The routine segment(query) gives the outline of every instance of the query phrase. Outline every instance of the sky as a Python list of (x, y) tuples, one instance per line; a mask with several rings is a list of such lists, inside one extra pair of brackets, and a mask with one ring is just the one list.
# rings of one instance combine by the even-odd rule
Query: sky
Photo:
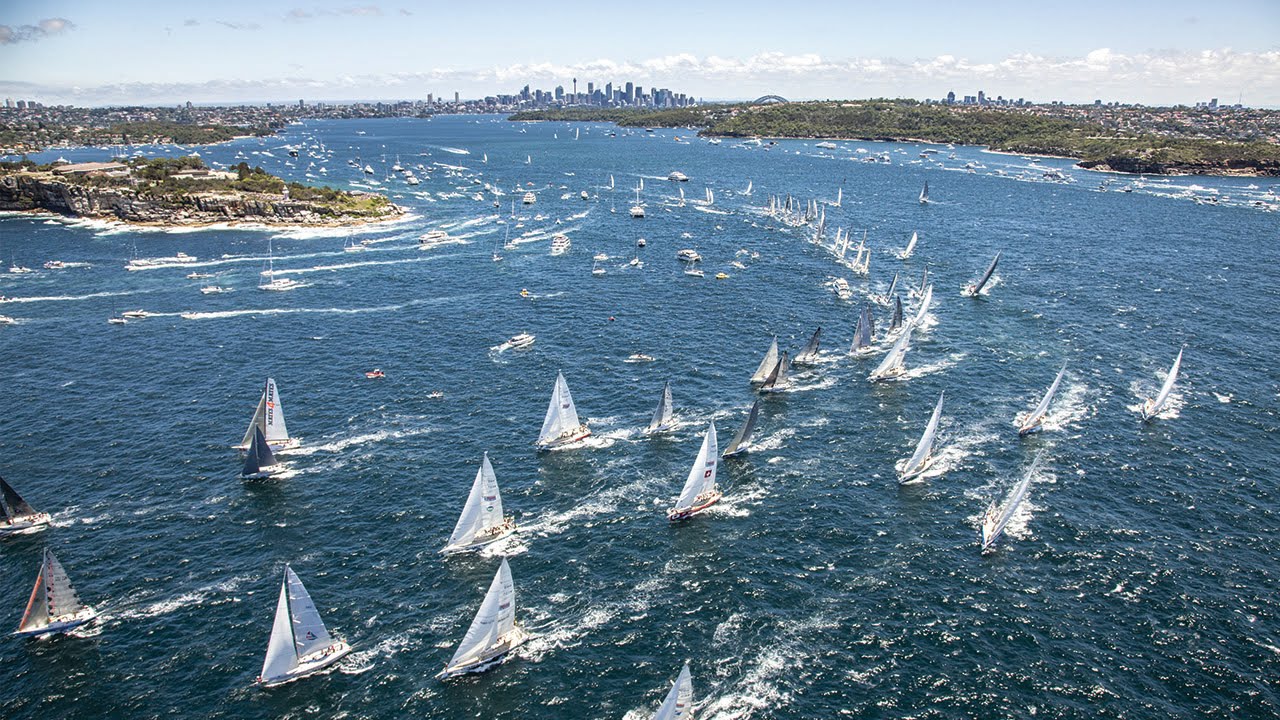
[(601, 3), (536, 0), (336, 2), (222, 0), (217, 2), (6, 0), (0, 3), (0, 96), (55, 104), (94, 105), (382, 100), (513, 94), (526, 84), (543, 89), (610, 82), (667, 88), (708, 100), (739, 100), (774, 94), (793, 100), (882, 97), (939, 98), (948, 92), (1043, 101), (1190, 104), (1211, 99), (1260, 107), (1280, 107), (1280, 0), (1007, 2), (913, 0), (909, 2), (702, 0)]

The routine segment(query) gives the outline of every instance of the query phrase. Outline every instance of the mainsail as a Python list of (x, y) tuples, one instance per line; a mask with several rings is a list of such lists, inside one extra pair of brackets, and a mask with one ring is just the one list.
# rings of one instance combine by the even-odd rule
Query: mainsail
[(1174, 386), (1179, 371), (1184, 350), (1180, 350), (1171, 368), (1167, 374), (1160, 390), (1156, 397), (1143, 404), (1143, 420), (1148, 420), (1155, 416), (1163, 409)]
[(475, 478), (463, 510), (445, 549), (466, 548), (482, 533), (505, 523), (501, 497), (495, 474), (486, 452)]
[(905, 260), (911, 257), (913, 253), (918, 240), (918, 233), (913, 231), (913, 233), (906, 247), (899, 255), (900, 259)]
[(1036, 457), (1024, 477), (1011, 491), (1005, 501), (1003, 507), (998, 509), (993, 500), (984, 516), (982, 530), (982, 551), (988, 549), (1002, 534), (1025, 498), (1030, 481), (1037, 470), (1043, 455), (1043, 450)]
[(0, 504), (3, 508), (7, 522), (11, 525), (16, 518), (37, 514), (36, 510), (19, 495), (15, 489), (0, 477)]
[(921, 326), (928, 312), (932, 297), (932, 285), (928, 285), (925, 289), (915, 317), (912, 323), (917, 326)]
[(539, 437), (539, 444), (545, 444), (555, 440), (567, 431), (580, 427), (580, 422), (566, 381), (562, 373), (558, 373), (554, 388)]
[(939, 421), (945, 393), (943, 391), (939, 397), (930, 419), (911, 457), (903, 468), (899, 476), (899, 483), (905, 483), (919, 476), (927, 467), (931, 459), (932, 449)]
[(894, 296), (893, 300), (894, 304), (889, 330), (890, 333), (900, 328), (903, 323), (903, 309), (900, 296)]
[(789, 383), (790, 358), (788, 353), (784, 351), (781, 355), (774, 367), (760, 387), (760, 391), (765, 392), (779, 391), (786, 387)]
[(690, 670), (687, 661), (659, 709), (653, 716), (653, 720), (687, 720), (692, 718), (692, 697), (693, 691)]
[(66, 572), (51, 550), (45, 548), (42, 565), (23, 617), (17, 632), (24, 633), (39, 630), (64, 617), (74, 615), (85, 608), (71, 584)]
[(854, 337), (850, 350), (851, 353), (858, 353), (870, 347), (872, 342), (873, 331), (871, 315), (869, 305), (865, 304), (859, 316), (855, 330)]
[(746, 420), (723, 453), (723, 457), (728, 457), (746, 451), (757, 420), (761, 400), (757, 399), (753, 404)]
[(242, 478), (252, 478), (261, 477), (268, 474), (267, 469), (274, 466), (277, 462), (260, 428), (254, 426), (253, 435), (246, 456), (241, 475)]
[(976, 296), (980, 294), (982, 290), (989, 281), (997, 266), (1001, 256), (1001, 251), (998, 251), (985, 272), (979, 280), (970, 286), (967, 290), (968, 294), (972, 296)]
[(664, 386), (663, 390), (648, 427), (648, 432), (652, 433), (667, 429), (670, 427), (673, 415), (673, 406), (672, 395), (669, 381)]
[(797, 364), (811, 364), (817, 361), (820, 341), (821, 327), (818, 327), (809, 340), (799, 353), (795, 356), (794, 361)]
[(751, 379), (751, 384), (758, 384), (763, 383), (778, 363), (778, 345), (776, 335), (773, 339), (770, 347)]
[(906, 325), (895, 343), (882, 361), (868, 378), (872, 381), (878, 381), (899, 375), (902, 371), (905, 355), (909, 350), (909, 341), (912, 329), (912, 325)]
[(513, 580), (507, 560), (504, 558), (466, 634), (446, 667), (445, 673), (463, 666), (483, 660), (486, 652), (515, 627), (515, 597)]
[(251, 442), (253, 433), (255, 427), (260, 429), (268, 442), (278, 446), (290, 442), (282, 405), (274, 379), (267, 377), (264, 389), (250, 424), (242, 440), (240, 447), (247, 448)]
[(694, 506), (696, 500), (705, 493), (716, 489), (716, 474), (718, 458), (718, 448), (715, 425), (711, 423), (705, 433), (699, 453), (689, 472), (686, 482), (672, 512), (676, 513), (688, 510)]
[(1024, 418), (1019, 428), (1019, 435), (1024, 436), (1039, 429), (1042, 421), (1057, 390), (1063, 378), (1067, 366), (1065, 362), (1040, 402), (1034, 410)]

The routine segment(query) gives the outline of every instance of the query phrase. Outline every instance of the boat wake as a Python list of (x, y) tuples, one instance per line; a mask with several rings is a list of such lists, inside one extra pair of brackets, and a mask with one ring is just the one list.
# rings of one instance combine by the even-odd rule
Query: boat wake
[(382, 430), (339, 439), (313, 446), (305, 445), (289, 451), (290, 456), (307, 456), (319, 453), (337, 454), (351, 447), (397, 439), (418, 436), (430, 433), (434, 430), (429, 427), (421, 427), (401, 430)]
[(387, 637), (370, 649), (351, 652), (343, 661), (337, 664), (337, 668), (342, 674), (355, 675), (362, 674), (372, 669), (378, 659), (391, 657), (398, 654), (419, 649), (422, 645), (421, 641), (410, 633), (406, 632)]
[(1087, 402), (1089, 387), (1083, 383), (1070, 383), (1065, 389), (1051, 408), (1041, 421), (1043, 429), (1047, 431), (1061, 431), (1092, 415), (1093, 409)]
[[(751, 658), (743, 657), (729, 662), (740, 665), (740, 675), (726, 690), (714, 689), (707, 695), (715, 694), (719, 696), (706, 700), (698, 715), (703, 720), (745, 720), (756, 717), (771, 717), (778, 708), (785, 707), (791, 703), (791, 693), (781, 684), (784, 678), (795, 677), (794, 668), (806, 666), (813, 658), (807, 641), (810, 637), (836, 631), (838, 623), (816, 616), (801, 621), (784, 623), (776, 641), (771, 642)], [(721, 668), (718, 672), (734, 672), (726, 668)]]
[[(274, 270), (274, 275), (279, 276), (304, 274), (318, 272), (330, 272), (365, 267), (395, 265), (433, 261), (438, 259), (453, 256), (443, 255), (434, 255), (426, 257), (413, 257), (394, 260), (375, 260), (315, 266), (307, 268), (299, 268)], [(457, 244), (467, 244), (467, 241), (460, 239), (453, 239), (448, 243)], [(433, 247), (447, 243), (434, 243)]]
[(132, 290), (130, 291), (123, 291), (101, 292), (75, 296), (48, 296), (14, 297), (7, 298), (2, 302), (9, 303), (51, 302), (58, 301), (77, 301), (108, 297), (116, 297), (129, 296), (154, 292), (154, 290)]
[(956, 365), (959, 361), (965, 357), (965, 353), (953, 353), (945, 359), (934, 363), (922, 365), (906, 370), (900, 378), (901, 380), (913, 379), (940, 372)]
[[(1124, 406), (1130, 411), (1138, 414), (1142, 412), (1145, 402), (1156, 395), (1159, 391), (1159, 387), (1140, 380), (1130, 383), (1130, 390), (1132, 394), (1138, 401), (1133, 404)], [(1178, 418), (1185, 403), (1185, 395), (1176, 385), (1174, 390), (1168, 395), (1164, 407), (1154, 417), (1158, 419), (1169, 420)]]

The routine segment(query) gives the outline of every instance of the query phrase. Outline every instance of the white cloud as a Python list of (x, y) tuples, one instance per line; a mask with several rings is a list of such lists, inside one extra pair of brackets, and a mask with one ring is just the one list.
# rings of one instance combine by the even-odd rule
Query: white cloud
[(43, 19), (34, 25), (22, 25), (15, 27), (7, 25), (0, 25), (0, 46), (22, 42), (33, 42), (74, 29), (76, 24), (64, 18), (56, 17)]

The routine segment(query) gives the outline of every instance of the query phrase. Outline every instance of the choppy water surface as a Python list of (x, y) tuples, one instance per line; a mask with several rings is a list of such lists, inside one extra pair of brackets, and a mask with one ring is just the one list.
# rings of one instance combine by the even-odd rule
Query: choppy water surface
[[(1054, 159), (1037, 161), (958, 147), (921, 160), (917, 144), (708, 143), (685, 131), (637, 132), (596, 125), (514, 124), (496, 118), (308, 122), (273, 138), (198, 149), (210, 163), (248, 162), (293, 179), (388, 192), (413, 215), (402, 223), (357, 231), (141, 231), (40, 217), (0, 218), (0, 258), (39, 272), (0, 275), (1, 312), (18, 323), (0, 328), (0, 473), (55, 520), (48, 533), (3, 542), (0, 616), (17, 625), (45, 545), (55, 549), (84, 599), (107, 612), (87, 637), (0, 642), (6, 717), (647, 718), (686, 659), (691, 660), (699, 718), (936, 717), (1266, 717), (1279, 711), (1280, 605), (1276, 599), (1277, 220), (1268, 183), (1239, 179), (1113, 180)], [(747, 380), (774, 335), (793, 352), (822, 325), (823, 361), (762, 406), (757, 451), (720, 468), (726, 499), (709, 514), (673, 528), (664, 519), (711, 420), (727, 441), (754, 399)], [(250, 686), (261, 666), (283, 562), (294, 564), (331, 628), (356, 647), (336, 671), (264, 693)], [(928, 265), (936, 300), (907, 358), (907, 380), (873, 387), (865, 378), (879, 358), (845, 355), (862, 302), (899, 272), (913, 286)], [(497, 670), (444, 685), (430, 678), (451, 655), (503, 554), (511, 556), (521, 617), (537, 637)], [(438, 557), (485, 450), (523, 532), (482, 556)], [(235, 451), (266, 375), (278, 379), (291, 431), (304, 439), (283, 481), (241, 483)], [(771, 194), (824, 201), (827, 226), (866, 235), (873, 254), (869, 283), (811, 241), (812, 228), (788, 228), (764, 214)], [(532, 446), (558, 369), (596, 433), (583, 448), (535, 456)], [(988, 501), (1002, 496), (1042, 449), (1046, 457), (1025, 506), (994, 553), (979, 554), (977, 524)], [(936, 464), (924, 483), (898, 487), (893, 465), (909, 455), (941, 390), (947, 391)], [(1032, 407), (1065, 359), (1070, 368), (1042, 435), (1019, 441), (1013, 419)], [(1184, 344), (1186, 357), (1170, 410), (1148, 426), (1136, 414)], [(654, 439), (642, 433), (665, 380), (673, 382), (679, 428)], [(286, 294), (256, 289), (270, 240), (276, 272), (306, 285)], [(198, 264), (125, 272), (128, 258), (195, 254)], [(958, 294), (1002, 250), (995, 286), (979, 300)], [(706, 278), (685, 276), (676, 249), (699, 250)], [(533, 348), (500, 352), (494, 347), (519, 331), (537, 334)], [(418, 236), (442, 228), (458, 241), (420, 250)], [(156, 315), (120, 327), (105, 319), (136, 308)], [(389, 170), (398, 159), (423, 181), (411, 187)], [(548, 255), (551, 235), (571, 236), (569, 255)], [(647, 219), (628, 218), (641, 179)], [(895, 258), (914, 230), (921, 237), (914, 258)], [(89, 263), (92, 268), (39, 269), (47, 259)], [(836, 277), (850, 282), (851, 300), (832, 291)], [(1042, 182), (1052, 167), (1076, 182)], [(916, 202), (925, 179), (934, 203)], [(235, 291), (202, 296), (206, 283)]]

